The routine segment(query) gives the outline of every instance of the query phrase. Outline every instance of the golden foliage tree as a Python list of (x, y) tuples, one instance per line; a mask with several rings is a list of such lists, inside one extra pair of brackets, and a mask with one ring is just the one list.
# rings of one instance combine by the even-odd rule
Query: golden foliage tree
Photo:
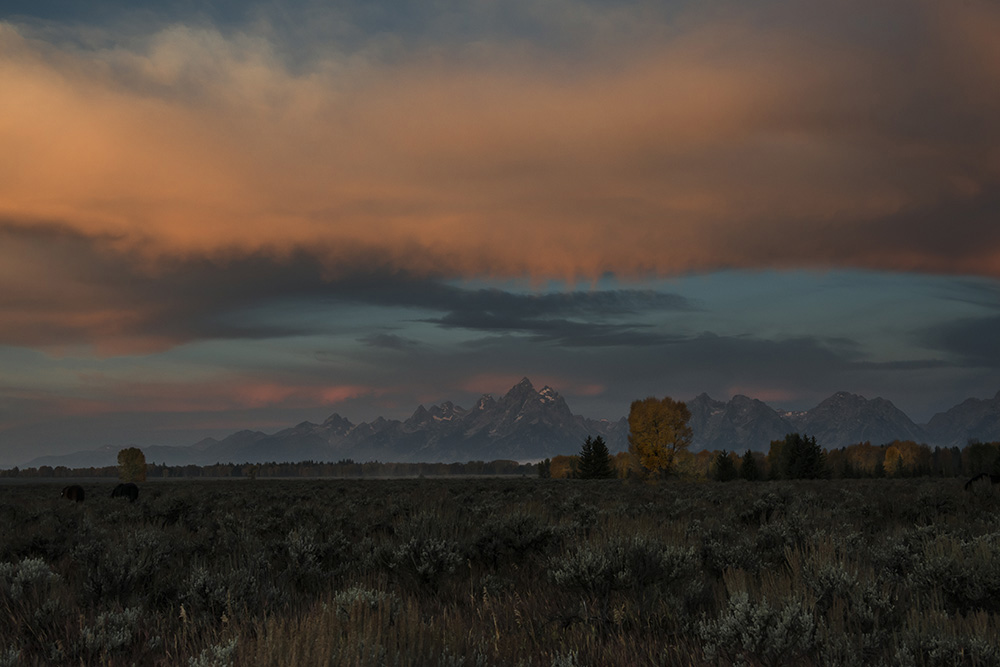
[(117, 459), (119, 475), (122, 482), (141, 482), (146, 480), (146, 469), (147, 469), (145, 457), (142, 451), (135, 447), (129, 447), (119, 451)]
[(886, 450), (883, 465), (886, 476), (899, 476), (903, 469), (903, 459), (902, 454), (898, 448), (894, 446), (889, 446)]
[(687, 450), (691, 443), (692, 431), (688, 423), (691, 416), (686, 404), (667, 397), (660, 399), (649, 397), (632, 402), (628, 419), (630, 432), (628, 438), (630, 449), (644, 470), (654, 476), (666, 476), (674, 470), (677, 460), (678, 454)]
[(579, 457), (576, 456), (558, 455), (551, 458), (550, 466), (550, 476), (554, 479), (562, 479), (574, 477), (579, 463)]
[(864, 476), (876, 476), (879, 469), (884, 470), (885, 448), (873, 445), (867, 441), (865, 442), (848, 446), (845, 451), (847, 459), (855, 473)]

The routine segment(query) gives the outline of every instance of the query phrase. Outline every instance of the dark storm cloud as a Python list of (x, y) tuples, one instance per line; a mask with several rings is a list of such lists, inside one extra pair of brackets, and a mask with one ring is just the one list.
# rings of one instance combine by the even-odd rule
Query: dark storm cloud
[(504, 317), (482, 312), (451, 313), (440, 319), (424, 320), (448, 328), (457, 328), (489, 332), (517, 332), (527, 335), (520, 340), (528, 339), (533, 342), (554, 342), (562, 345), (583, 347), (632, 346), (646, 347), (664, 344), (676, 339), (672, 335), (655, 331), (652, 325), (636, 323), (628, 324), (609, 324), (561, 319)]
[[(318, 331), (312, 327), (290, 325), (268, 310), (288, 302), (334, 313), (339, 306), (352, 305), (414, 309), (445, 314), (440, 318), (424, 320), (449, 328), (460, 327), (493, 331), (532, 332), (542, 340), (562, 340), (570, 344), (648, 344), (659, 339), (633, 325), (570, 322), (567, 317), (601, 320), (658, 311), (686, 311), (694, 308), (684, 297), (647, 290), (574, 291), (550, 294), (523, 294), (495, 289), (468, 289), (395, 271), (377, 249), (342, 248), (332, 267), (327, 250), (227, 251), (211, 255), (147, 259), (140, 250), (119, 248), (120, 239), (110, 235), (87, 235), (56, 224), (29, 227), (0, 221), (0, 239), (9, 269), (0, 275), (0, 307), (7, 313), (0, 327), (0, 343), (40, 347), (101, 342), (106, 352), (164, 348), (200, 339), (281, 337)], [(402, 337), (377, 334), (362, 340), (368, 345), (397, 347), (406, 342)], [(322, 331), (332, 325), (310, 324)]]
[(109, 353), (122, 345), (126, 348), (160, 348), (202, 338), (254, 338), (298, 333), (279, 324), (235, 324), (226, 321), (225, 314), (287, 295), (310, 295), (322, 291), (321, 268), (311, 256), (294, 253), (280, 261), (262, 252), (217, 258), (177, 258), (153, 263), (140, 254), (118, 250), (114, 236), (89, 236), (52, 224), (32, 229), (8, 223), (0, 223), (0, 241), (8, 270), (0, 275), (0, 306), (6, 314), (0, 327), (0, 342), (34, 347), (101, 342)]
[(696, 308), (684, 297), (647, 290), (582, 291), (550, 294), (516, 294), (493, 289), (472, 291), (450, 290), (446, 298), (436, 301), (435, 307), (450, 311), (443, 317), (423, 320), (442, 327), (494, 333), (517, 332), (536, 342), (555, 342), (563, 345), (589, 347), (658, 345), (672, 341), (674, 336), (655, 330), (651, 325), (639, 322), (618, 321), (624, 316), (638, 316), (649, 312), (692, 311)]
[[(448, 313), (457, 320), (463, 320), (465, 324), (441, 323), (453, 326), (493, 329), (497, 323), (505, 319), (515, 320), (568, 316), (598, 316), (605, 317), (629, 315), (650, 311), (689, 311), (697, 309), (689, 300), (678, 295), (648, 290), (597, 290), (531, 294), (519, 293), (492, 288), (468, 289), (435, 281), (412, 278), (396, 273), (366, 273), (360, 270), (331, 283), (326, 293), (331, 298), (372, 305), (421, 308)], [(489, 322), (488, 326), (477, 326), (475, 320), (480, 317)]]
[(931, 347), (945, 352), (958, 360), (962, 364), (973, 367), (1000, 369), (1000, 316), (969, 318), (946, 324), (933, 328), (924, 334), (925, 341)]

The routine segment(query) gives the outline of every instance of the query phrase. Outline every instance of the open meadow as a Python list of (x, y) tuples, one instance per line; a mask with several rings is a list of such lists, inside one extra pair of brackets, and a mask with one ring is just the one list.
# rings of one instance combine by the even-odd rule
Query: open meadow
[(142, 484), (138, 502), (111, 497), (112, 481), (85, 481), (86, 500), (78, 503), (59, 498), (61, 483), (0, 485), (0, 664), (221, 665), (781, 665), (998, 665), (1000, 658), (1000, 494), (987, 483), (965, 492), (959, 479), (919, 479), (649, 484), (579, 480), (433, 478), (397, 480), (262, 480), (168, 481)]

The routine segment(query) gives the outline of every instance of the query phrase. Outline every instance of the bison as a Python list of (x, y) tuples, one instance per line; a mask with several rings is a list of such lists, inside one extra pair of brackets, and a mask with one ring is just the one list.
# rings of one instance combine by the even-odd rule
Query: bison
[(134, 502), (138, 498), (139, 490), (137, 486), (133, 483), (122, 483), (115, 487), (111, 494), (111, 498), (127, 498), (130, 502)]
[(970, 490), (973, 485), (978, 482), (988, 480), (994, 485), (1000, 483), (1000, 473), (982, 473), (970, 479), (965, 485), (965, 490)]
[(84, 489), (78, 485), (71, 485), (64, 488), (61, 495), (64, 498), (77, 502), (82, 502), (85, 496)]

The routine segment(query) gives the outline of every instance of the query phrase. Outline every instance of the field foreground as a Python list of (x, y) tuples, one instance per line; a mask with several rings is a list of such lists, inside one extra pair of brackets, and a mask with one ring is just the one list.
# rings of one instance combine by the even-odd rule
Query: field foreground
[(966, 493), (955, 479), (634, 484), (529, 479), (492, 479), (176, 481), (144, 485), (136, 504), (109, 497), (113, 483), (86, 483), (87, 501), (78, 504), (58, 498), (61, 485), (40, 483), (0, 487), (0, 664), (223, 665), (726, 665), (1000, 665), (1000, 493), (985, 484)]

